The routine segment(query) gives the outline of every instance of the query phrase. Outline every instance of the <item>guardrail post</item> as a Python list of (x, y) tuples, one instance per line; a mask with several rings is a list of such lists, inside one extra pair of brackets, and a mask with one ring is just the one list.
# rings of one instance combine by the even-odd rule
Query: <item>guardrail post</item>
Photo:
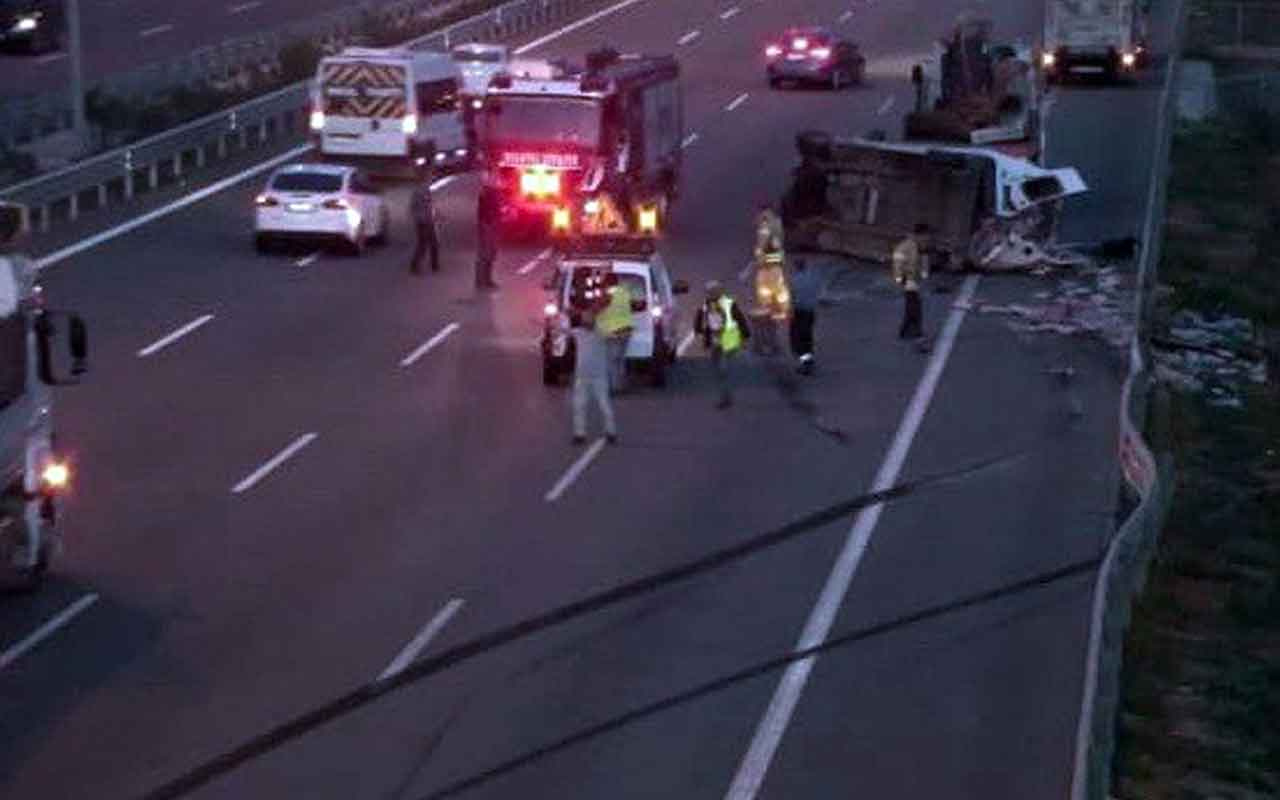
[(224, 160), (227, 156), (227, 137), (225, 133), (221, 133), (218, 137), (217, 144), (217, 157)]
[(153, 162), (147, 167), (148, 179), (149, 189), (154, 190), (158, 188), (159, 174), (158, 162)]
[(124, 179), (124, 195), (126, 200), (132, 199), (135, 193), (134, 174), (134, 168), (131, 150), (126, 150), (124, 168), (125, 172)]
[(39, 210), (40, 222), (40, 231), (44, 233), (48, 232), (50, 228), (50, 209), (49, 205), (45, 204), (40, 206)]
[(108, 186), (106, 182), (102, 182), (96, 187), (97, 201), (96, 209), (102, 209), (107, 205), (108, 195)]
[(180, 151), (173, 156), (173, 173), (175, 178), (181, 177), (183, 169), (182, 170), (183, 153)]
[(266, 141), (267, 137), (268, 122), (264, 119), (258, 127), (258, 143), (261, 145)]
[(79, 215), (79, 192), (72, 192), (69, 197), (68, 218), (69, 221), (76, 221)]
[(206, 161), (206, 145), (202, 143), (195, 148), (195, 163), (198, 170), (204, 168)]
[(24, 231), (31, 231), (31, 218), (29, 206), (25, 204), (19, 204), (21, 221), (21, 229)]

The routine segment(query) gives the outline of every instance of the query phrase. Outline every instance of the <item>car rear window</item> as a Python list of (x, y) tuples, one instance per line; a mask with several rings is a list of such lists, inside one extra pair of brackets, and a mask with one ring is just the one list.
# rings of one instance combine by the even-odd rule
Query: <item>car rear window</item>
[(310, 192), (336, 192), (342, 190), (342, 176), (334, 174), (297, 172), (277, 175), (273, 180), (271, 188), (281, 191)]
[(455, 49), (452, 55), (454, 61), (461, 63), (501, 63), (502, 59), (500, 51), (474, 51), (463, 49)]

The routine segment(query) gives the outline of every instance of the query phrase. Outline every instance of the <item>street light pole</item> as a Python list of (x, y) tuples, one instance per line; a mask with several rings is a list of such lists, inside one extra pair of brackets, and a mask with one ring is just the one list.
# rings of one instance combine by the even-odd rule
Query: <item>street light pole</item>
[(70, 71), (70, 84), (72, 119), (72, 128), (81, 147), (88, 146), (87, 127), (85, 109), (85, 96), (83, 84), (81, 30), (80, 25), (79, 0), (64, 0), (67, 24), (67, 43)]

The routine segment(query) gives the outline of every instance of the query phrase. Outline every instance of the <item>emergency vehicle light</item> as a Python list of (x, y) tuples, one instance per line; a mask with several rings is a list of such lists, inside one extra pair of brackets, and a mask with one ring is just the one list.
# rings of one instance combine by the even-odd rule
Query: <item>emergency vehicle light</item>
[(566, 231), (569, 229), (570, 219), (568, 208), (558, 207), (552, 212), (552, 229)]
[(819, 48), (815, 48), (809, 51), (810, 56), (819, 60), (825, 60), (829, 58), (831, 54), (831, 49), (827, 47), (823, 47)]
[(1123, 66), (1128, 67), (1133, 67), (1136, 62), (1136, 57), (1134, 53), (1130, 52), (1126, 52), (1122, 54), (1121, 59)]
[(544, 307), (544, 315), (548, 317), (553, 317), (557, 315), (559, 310), (555, 303), (547, 303)]
[(309, 121), (311, 130), (316, 131), (321, 131), (324, 129), (326, 120), (324, 111), (318, 109), (314, 109), (310, 112)]
[(521, 173), (520, 180), (521, 193), (527, 195), (558, 195), (560, 191), (560, 175), (556, 172), (541, 170), (527, 170)]
[(48, 490), (58, 491), (66, 488), (70, 480), (70, 469), (66, 463), (54, 460), (47, 463), (41, 473), (41, 482)]
[(1043, 52), (1041, 60), (1043, 66), (1047, 68), (1055, 66), (1056, 60), (1056, 55), (1052, 52)]
[(643, 232), (654, 232), (657, 228), (657, 209), (652, 207), (644, 207), (639, 210), (638, 219), (638, 223), (639, 229)]
[(403, 117), (401, 121), (401, 128), (404, 133), (410, 135), (416, 134), (418, 129), (418, 120), (416, 114), (410, 113)]
[(809, 45), (809, 41), (805, 38), (793, 38), (792, 45), (792, 49), (797, 50), (806, 50)]
[(766, 57), (771, 58), (776, 58), (782, 54), (782, 47), (772, 44), (766, 47), (765, 52)]
[(593, 215), (600, 212), (600, 202), (595, 199), (585, 201), (583, 209), (586, 214)]

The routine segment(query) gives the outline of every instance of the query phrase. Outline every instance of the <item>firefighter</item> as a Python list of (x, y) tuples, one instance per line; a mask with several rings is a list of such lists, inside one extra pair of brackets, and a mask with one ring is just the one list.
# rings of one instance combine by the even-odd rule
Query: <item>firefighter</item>
[(497, 241), (501, 214), (499, 189), (487, 182), (481, 185), (477, 203), (477, 253), (475, 269), (475, 285), (477, 290), (493, 290), (499, 288), (493, 277), (493, 266), (497, 252)]
[(930, 229), (926, 223), (917, 223), (913, 229), (913, 233), (900, 242), (892, 252), (892, 272), (894, 281), (902, 288), (904, 300), (903, 317), (899, 332), (899, 338), (921, 339), (923, 335), (922, 324), (922, 305), (920, 295), (921, 282), (928, 277), (928, 258), (925, 250)]
[(744, 341), (749, 340), (751, 333), (747, 319), (733, 298), (726, 293), (719, 282), (711, 281), (706, 286), (706, 299), (696, 315), (695, 330), (702, 336), (704, 347), (709, 351), (716, 374), (720, 395), (716, 408), (727, 409), (733, 404), (732, 384), (730, 370), (732, 361), (740, 350)]
[(791, 298), (784, 270), (785, 254), (783, 244), (781, 220), (767, 204), (762, 204), (756, 218), (756, 240), (754, 249), (756, 312), (762, 323), (762, 335), (758, 339), (759, 351), (765, 354), (775, 354), (778, 350), (776, 331), (786, 325), (791, 313)]
[(431, 171), (429, 166), (423, 164), (418, 171), (418, 180), (412, 194), (410, 208), (411, 218), (416, 230), (416, 243), (410, 266), (410, 272), (414, 274), (422, 274), (422, 260), (429, 252), (432, 272), (439, 272), (439, 261), (438, 242), (434, 209), (430, 186)]
[(625, 356), (633, 328), (632, 309), (632, 298), (629, 289), (619, 281), (617, 274), (611, 272), (604, 279), (605, 290), (609, 293), (609, 303), (596, 318), (596, 329), (605, 338), (609, 365), (609, 384), (611, 392), (620, 392), (625, 389), (626, 375)]

